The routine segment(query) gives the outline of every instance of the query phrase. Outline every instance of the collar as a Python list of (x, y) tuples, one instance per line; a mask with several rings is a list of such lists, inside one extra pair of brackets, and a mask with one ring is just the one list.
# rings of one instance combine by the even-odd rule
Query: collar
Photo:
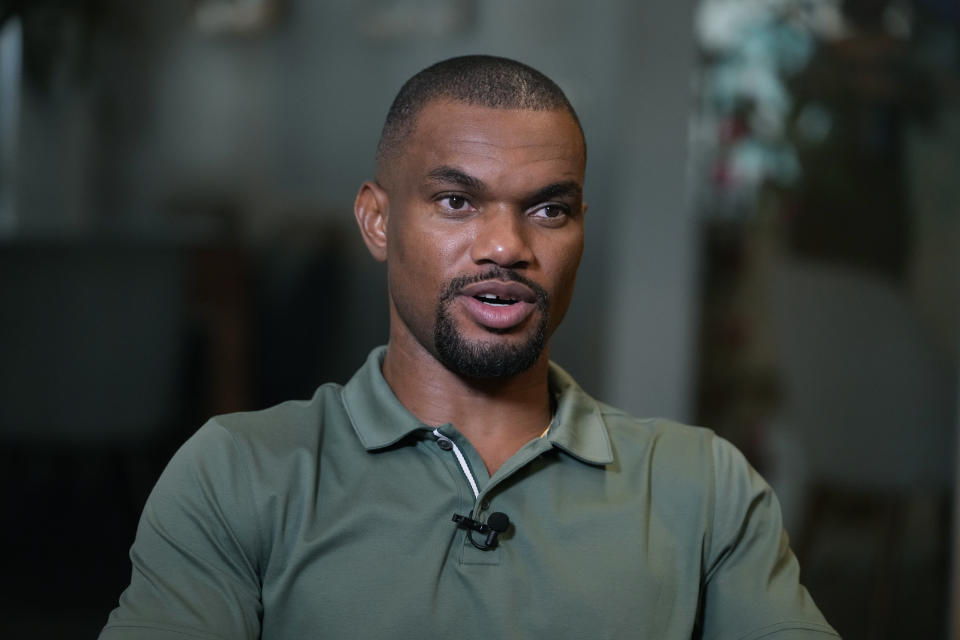
[[(421, 422), (401, 404), (382, 375), (382, 364), (387, 348), (381, 345), (372, 351), (364, 364), (343, 388), (342, 397), (351, 423), (361, 443), (368, 452), (389, 447), (415, 431), (432, 431), (432, 427)], [(571, 376), (551, 361), (549, 372), (549, 386), (556, 403), (556, 413), (546, 440), (579, 460), (591, 464), (602, 465), (613, 463), (613, 454), (608, 434), (597, 403), (578, 386)]]

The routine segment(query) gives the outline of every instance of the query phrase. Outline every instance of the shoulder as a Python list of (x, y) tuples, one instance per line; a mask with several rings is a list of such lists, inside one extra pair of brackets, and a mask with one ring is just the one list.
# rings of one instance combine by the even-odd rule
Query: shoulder
[(681, 468), (688, 471), (712, 469), (718, 454), (726, 455), (725, 451), (733, 446), (707, 428), (689, 425), (661, 417), (638, 418), (601, 402), (596, 402), (615, 451), (635, 461), (639, 457), (650, 463), (671, 468)]
[[(557, 442), (574, 453), (587, 450), (595, 455), (579, 457), (591, 462), (603, 464), (609, 472), (681, 472), (707, 469), (711, 463), (716, 435), (708, 429), (691, 426), (663, 418), (637, 418), (624, 411), (596, 399), (581, 388), (570, 375), (555, 363), (550, 364), (550, 387), (556, 398), (556, 419), (560, 426), (568, 426), (568, 433), (557, 432)], [(693, 478), (694, 484), (701, 484), (698, 478)]]
[(159, 499), (164, 495), (174, 496), (196, 491), (196, 487), (206, 487), (210, 495), (225, 500), (237, 499), (245, 509), (259, 498), (276, 495), (295, 475), (312, 473), (327, 430), (335, 430), (344, 413), (340, 396), (341, 386), (334, 384), (325, 384), (308, 400), (288, 401), (263, 410), (225, 414), (211, 418), (184, 443), (169, 462), (154, 492)]
[(696, 513), (706, 541), (718, 534), (727, 536), (739, 529), (744, 513), (759, 502), (773, 510), (777, 510), (770, 488), (736, 447), (710, 429), (686, 424), (663, 418), (637, 418), (603, 403), (597, 403), (615, 455), (611, 470), (649, 488), (652, 503), (658, 511), (683, 517)]
[(597, 405), (604, 420), (612, 435), (621, 434), (638, 434), (658, 441), (664, 440), (671, 443), (685, 443), (689, 445), (696, 443), (708, 443), (717, 437), (712, 430), (702, 427), (690, 425), (662, 417), (654, 417), (640, 418), (633, 416), (622, 410), (601, 402), (597, 400)]
[(287, 401), (262, 410), (239, 412), (215, 416), (200, 430), (195, 438), (229, 440), (240, 450), (248, 453), (253, 450), (277, 454), (306, 447), (312, 449), (316, 447), (326, 428), (339, 420), (346, 419), (341, 398), (342, 386), (330, 382), (319, 387), (310, 399)]
[(597, 432), (602, 432), (609, 445), (613, 463), (606, 468), (613, 472), (639, 470), (653, 478), (663, 477), (673, 487), (681, 489), (687, 488), (696, 493), (713, 490), (719, 474), (733, 474), (749, 475), (751, 469), (739, 451), (731, 444), (707, 428), (689, 425), (661, 417), (637, 418), (624, 411), (596, 399), (582, 389), (569, 374), (554, 363), (550, 365), (550, 385), (557, 398), (557, 413), (576, 425), (577, 434), (569, 439), (574, 446), (587, 439), (598, 441)]
[(315, 471), (318, 450), (322, 447), (323, 433), (336, 422), (331, 415), (343, 414), (339, 385), (322, 385), (310, 400), (285, 402), (263, 410), (220, 415), (210, 419), (185, 442), (170, 460), (153, 490), (144, 512), (144, 517), (155, 517), (157, 522), (187, 521), (210, 522), (210, 514), (217, 514), (223, 521), (223, 529), (233, 531), (237, 539), (243, 542), (252, 557), (262, 558), (263, 548), (269, 548), (272, 525), (270, 518), (280, 505), (305, 500), (304, 488), (310, 484), (306, 481)]
[(654, 461), (709, 471), (714, 480), (720, 475), (741, 474), (750, 475), (752, 469), (742, 453), (732, 444), (709, 428), (687, 424), (661, 417), (637, 418), (621, 410), (598, 401), (597, 405), (614, 446), (620, 445), (625, 453), (642, 454)]

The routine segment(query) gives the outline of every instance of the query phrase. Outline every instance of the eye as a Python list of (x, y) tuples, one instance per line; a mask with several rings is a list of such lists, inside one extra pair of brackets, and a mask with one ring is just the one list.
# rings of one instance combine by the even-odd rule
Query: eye
[(555, 224), (560, 222), (568, 215), (569, 211), (568, 207), (555, 203), (549, 203), (537, 207), (531, 212), (530, 216), (545, 222), (551, 222)]
[(470, 204), (466, 197), (461, 195), (446, 195), (438, 199), (439, 203), (443, 208), (454, 211), (466, 211), (470, 209)]

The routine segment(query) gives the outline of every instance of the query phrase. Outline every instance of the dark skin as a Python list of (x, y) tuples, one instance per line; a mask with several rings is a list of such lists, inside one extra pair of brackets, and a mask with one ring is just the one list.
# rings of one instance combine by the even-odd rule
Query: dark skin
[[(451, 101), (434, 101), (425, 106), (400, 156), (387, 162), (376, 182), (364, 182), (356, 198), (355, 213), (363, 238), (373, 257), (388, 264), (390, 334), (383, 375), (402, 404), (428, 426), (453, 423), (476, 448), (491, 475), (524, 444), (543, 433), (553, 415), (547, 382), (549, 348), (545, 347), (532, 367), (508, 378), (474, 379), (450, 371), (438, 358), (433, 335), (439, 297), (453, 278), (488, 273), (494, 266), (512, 270), (542, 287), (548, 293), (547, 338), (554, 332), (568, 308), (583, 247), (585, 210), (582, 194), (586, 155), (580, 130), (570, 114), (562, 110), (539, 111), (490, 109)], [(449, 310), (458, 333), (471, 344), (520, 344), (530, 339), (541, 319), (541, 310), (533, 306), (487, 307), (466, 294), (456, 296)], [(493, 330), (486, 312), (491, 309), (500, 325)]]

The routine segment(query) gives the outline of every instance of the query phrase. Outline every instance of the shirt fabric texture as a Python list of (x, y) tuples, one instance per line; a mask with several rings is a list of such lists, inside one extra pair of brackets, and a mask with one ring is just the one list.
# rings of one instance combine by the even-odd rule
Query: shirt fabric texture
[[(638, 420), (592, 399), (560, 368), (551, 364), (549, 380), (557, 411), (547, 436), (529, 441), (490, 478), (477, 452), (452, 424), (438, 428), (463, 454), (480, 490), (476, 499), (452, 449), (400, 404), (381, 374), (384, 347), (376, 349), (347, 385), (323, 384), (311, 400), (287, 402), (267, 410), (221, 416), (209, 421), (175, 454), (146, 503), (131, 552), (133, 575), (100, 639), (153, 639), (458, 638), (612, 638), (733, 640), (837, 638), (799, 582), (799, 567), (789, 548), (775, 496), (734, 447), (708, 430), (657, 419)], [(472, 513), (481, 522), (496, 510), (508, 515), (512, 524), (492, 550), (474, 549), (451, 515)]]

